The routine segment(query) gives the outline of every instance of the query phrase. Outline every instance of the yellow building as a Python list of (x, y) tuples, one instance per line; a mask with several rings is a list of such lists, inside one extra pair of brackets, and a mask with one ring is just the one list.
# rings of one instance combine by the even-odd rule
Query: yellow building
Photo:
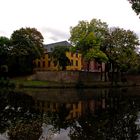
[[(66, 120), (70, 120), (72, 119), (79, 118), (82, 114), (82, 101), (73, 102), (69, 103), (61, 103), (57, 101), (58, 102), (54, 102), (46, 101), (36, 100), (35, 102), (36, 106), (36, 110), (37, 109), (43, 113), (52, 112), (60, 112), (62, 110), (68, 111), (65, 117)], [(65, 113), (64, 111), (63, 113)]]
[(66, 55), (69, 59), (71, 63), (71, 65), (66, 67), (67, 70), (81, 70), (82, 66), (82, 65), (81, 61), (82, 62), (81, 58), (81, 54), (78, 53), (66, 52)]
[[(62, 42), (53, 43), (53, 44), (44, 45), (45, 51), (47, 51), (43, 54), (45, 55), (40, 58), (42, 59), (36, 59), (35, 62), (36, 67), (35, 70), (45, 71), (48, 70), (59, 70), (59, 65), (54, 63), (51, 57), (50, 56), (51, 52), (53, 51), (54, 47), (59, 46), (66, 46), (71, 47), (71, 44), (66, 41), (62, 41)], [(81, 70), (82, 66), (81, 59), (81, 54), (78, 53), (66, 52), (66, 55), (69, 59), (71, 63), (70, 65), (66, 67), (66, 70)]]

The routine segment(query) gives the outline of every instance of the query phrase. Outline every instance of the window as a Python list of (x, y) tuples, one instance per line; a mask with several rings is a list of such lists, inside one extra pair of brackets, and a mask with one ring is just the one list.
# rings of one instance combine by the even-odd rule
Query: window
[(47, 108), (49, 109), (51, 107), (49, 102), (48, 104), (47, 102)]
[(73, 60), (71, 60), (71, 66), (73, 66)]
[(94, 69), (97, 70), (98, 69), (98, 65), (96, 61), (94, 61)]
[(71, 104), (70, 107), (71, 110), (73, 110), (73, 104)]
[(78, 60), (76, 60), (76, 66), (78, 66)]
[(53, 103), (53, 109), (56, 109), (56, 103)]
[(78, 109), (78, 103), (76, 103), (75, 106), (76, 109)]
[(40, 102), (38, 100), (37, 102), (37, 106), (39, 107), (40, 106)]
[(50, 54), (48, 52), (48, 58), (50, 58)]
[(73, 113), (70, 113), (70, 117), (72, 120), (73, 116)]
[(45, 105), (45, 102), (43, 100), (42, 102), (42, 107), (46, 106)]
[(71, 57), (73, 57), (73, 53), (71, 51)]
[(76, 119), (78, 116), (79, 118), (79, 113), (77, 111), (75, 114)]
[(48, 67), (50, 67), (50, 61), (48, 61)]
[(76, 58), (78, 58), (78, 53), (76, 53)]
[(45, 67), (45, 61), (43, 61), (43, 67)]
[(101, 65), (99, 65), (98, 68), (99, 71), (101, 69)]
[(51, 52), (53, 51), (53, 48), (50, 48)]
[(57, 65), (57, 61), (54, 61), (54, 67), (58, 66)]

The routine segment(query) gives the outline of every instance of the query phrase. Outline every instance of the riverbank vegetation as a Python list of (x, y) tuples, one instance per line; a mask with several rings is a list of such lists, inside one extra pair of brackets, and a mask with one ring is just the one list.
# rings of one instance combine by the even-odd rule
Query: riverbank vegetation
[[(140, 74), (140, 56), (138, 50), (139, 40), (137, 35), (132, 31), (117, 27), (110, 28), (107, 23), (97, 19), (93, 19), (90, 21), (86, 21), (82, 20), (75, 26), (70, 28), (70, 38), (69, 40), (73, 46), (70, 51), (74, 52), (81, 53), (84, 60), (89, 64), (92, 59), (101, 64), (105, 62), (105, 81), (110, 80), (112, 83), (118, 81), (114, 73), (123, 76), (119, 79), (123, 79), (124, 73), (135, 73)], [(22, 28), (13, 32), (10, 39), (6, 37), (0, 37), (0, 78), (6, 75), (12, 77), (20, 76), (24, 76), (29, 74), (33, 74), (35, 66), (34, 61), (36, 58), (40, 58), (44, 53), (43, 42), (43, 37), (40, 32), (33, 28)], [(65, 70), (65, 64), (61, 64), (60, 62), (63, 62), (61, 58), (64, 56), (64, 49), (57, 49), (52, 52), (52, 57), (54, 57), (55, 62), (59, 62), (59, 64), (64, 66), (63, 70)], [(101, 67), (101, 80), (103, 79), (102, 76), (102, 64)], [(32, 84), (40, 84), (40, 82), (36, 83), (32, 80)], [(70, 63), (69, 62), (66, 57), (66, 63)], [(62, 51), (62, 55), (60, 55), (60, 51)]]
[[(139, 44), (139, 40), (137, 35), (132, 31), (121, 28), (116, 27), (110, 28), (108, 27), (107, 23), (100, 21), (102, 20), (93, 19), (90, 21), (79, 21), (79, 22), (76, 26), (72, 27), (71, 27), (70, 31), (71, 37), (70, 35), (70, 40), (74, 47), (73, 46), (73, 51), (77, 51), (78, 50), (81, 54), (82, 52), (83, 59), (88, 62), (88, 67), (91, 60), (94, 60), (100, 63), (104, 62), (106, 64), (105, 67), (105, 71), (108, 75), (105, 74), (112, 82), (117, 79), (114, 75), (115, 72), (123, 74), (123, 72), (130, 72), (134, 71), (139, 73), (139, 66), (140, 68), (139, 62), (139, 58), (140, 58), (139, 54), (136, 50)], [(102, 72), (102, 65), (101, 67), (101, 74)], [(105, 82), (106, 80), (108, 78), (105, 78)]]
[[(44, 50), (43, 49), (43, 37), (39, 31), (38, 31), (34, 28), (22, 28), (13, 32), (10, 39), (9, 39), (6, 37), (0, 37), (0, 74), (2, 75), (4, 70), (5, 71), (6, 71), (8, 75), (12, 77), (14, 76), (25, 75), (33, 72), (34, 65), (33, 61), (37, 58), (40, 58), (42, 55)], [(3, 67), (5, 68), (3, 71)]]

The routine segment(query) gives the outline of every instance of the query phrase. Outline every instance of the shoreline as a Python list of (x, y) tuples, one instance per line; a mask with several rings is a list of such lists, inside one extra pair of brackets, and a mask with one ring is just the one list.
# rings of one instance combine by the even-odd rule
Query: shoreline
[(111, 82), (98, 82), (85, 84), (81, 83), (61, 83), (57, 82), (59, 83), (48, 82), (45, 86), (45, 84), (29, 84), (28, 86), (28, 83), (24, 84), (25, 83), (19, 83), (21, 84), (16, 83), (16, 88), (21, 88), (19, 89), (25, 88), (29, 88), (44, 89), (51, 89), (56, 88), (54, 89), (61, 88), (74, 88), (78, 89), (79, 88), (84, 88), (82, 89), (87, 88), (114, 88), (129, 87), (136, 87), (140, 86), (140, 84), (138, 83), (125, 83), (125, 84), (121, 82), (116, 83), (118, 84), (113, 84), (112, 86)]

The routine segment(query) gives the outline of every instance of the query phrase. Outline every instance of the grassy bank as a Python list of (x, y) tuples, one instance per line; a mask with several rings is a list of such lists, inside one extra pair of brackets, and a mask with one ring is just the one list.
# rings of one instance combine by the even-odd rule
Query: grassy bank
[(14, 84), (15, 82), (16, 87), (19, 88), (103, 88), (118, 87), (124, 87), (137, 86), (136, 84), (132, 83), (126, 83), (118, 82), (117, 84), (113, 84), (112, 86), (111, 82), (106, 82), (100, 81), (92, 83), (84, 83), (84, 84), (80, 82), (78, 83), (69, 83), (57, 82), (41, 81), (29, 80), (22, 78), (16, 78), (11, 80)]
[(46, 81), (34, 81), (22, 79), (12, 79), (11, 81), (16, 84), (16, 86), (22, 87), (23, 86), (44, 86), (48, 85), (48, 82)]

